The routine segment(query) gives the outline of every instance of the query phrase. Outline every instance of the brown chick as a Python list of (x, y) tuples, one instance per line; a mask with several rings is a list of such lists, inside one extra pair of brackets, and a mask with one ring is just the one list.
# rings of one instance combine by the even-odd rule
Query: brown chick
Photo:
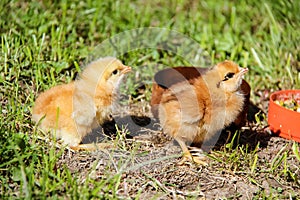
[(240, 88), (243, 76), (248, 70), (239, 67), (238, 65), (231, 61), (225, 61), (220, 63), (208, 70), (193, 81), (185, 81), (172, 85), (163, 95), (159, 107), (159, 119), (164, 131), (176, 140), (182, 149), (183, 153), (183, 158), (179, 164), (183, 164), (185, 161), (190, 160), (200, 164), (206, 164), (203, 158), (197, 157), (193, 157), (188, 149), (187, 145), (192, 143), (201, 146), (204, 142), (215, 139), (223, 128), (231, 124), (242, 110), (244, 100), (244, 96)]
[(56, 86), (39, 95), (33, 108), (32, 118), (42, 130), (51, 132), (55, 135), (57, 139), (61, 139), (63, 143), (69, 145), (72, 149), (77, 150), (81, 149), (92, 150), (105, 146), (105, 143), (93, 144), (80, 144), (84, 136), (85, 136), (95, 128), (102, 124), (109, 119), (117, 94), (120, 83), (125, 74), (131, 70), (131, 68), (122, 64), (118, 59), (111, 57), (104, 57), (106, 58), (101, 58), (87, 65), (80, 75), (79, 79), (67, 84)]

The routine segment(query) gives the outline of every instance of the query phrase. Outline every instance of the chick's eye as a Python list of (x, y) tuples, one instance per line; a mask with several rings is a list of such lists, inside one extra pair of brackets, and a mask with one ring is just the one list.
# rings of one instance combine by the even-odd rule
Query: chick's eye
[(231, 72), (229, 73), (227, 73), (224, 78), (224, 81), (229, 79), (232, 78), (234, 78), (232, 77), (236, 74)]
[(111, 73), (114, 75), (118, 74), (118, 70), (115, 70)]

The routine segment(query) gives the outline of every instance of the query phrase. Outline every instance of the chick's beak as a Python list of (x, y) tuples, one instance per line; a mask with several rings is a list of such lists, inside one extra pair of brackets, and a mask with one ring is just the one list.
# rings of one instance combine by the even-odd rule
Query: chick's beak
[(123, 74), (125, 74), (131, 71), (131, 67), (127, 66), (124, 66), (124, 69), (120, 72)]
[(241, 76), (248, 72), (248, 68), (239, 68), (239, 75)]

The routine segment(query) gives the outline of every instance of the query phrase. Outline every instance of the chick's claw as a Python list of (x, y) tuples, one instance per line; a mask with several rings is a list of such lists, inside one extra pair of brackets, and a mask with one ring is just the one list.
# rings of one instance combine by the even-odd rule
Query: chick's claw
[(192, 155), (188, 152), (189, 153), (185, 153), (182, 157), (181, 160), (176, 164), (179, 166), (186, 164), (188, 162), (194, 161), (193, 160), (193, 159)]
[(205, 156), (201, 157), (197, 156), (193, 156), (193, 162), (197, 164), (198, 165), (208, 166), (208, 162), (206, 157)]
[(182, 158), (182, 159), (176, 164), (180, 166), (188, 163), (189, 162), (190, 162), (194, 163), (198, 165), (207, 166), (207, 164), (208, 166), (207, 157), (203, 155), (204, 156), (194, 156), (189, 153), (185, 153)]
[(103, 150), (108, 148), (112, 148), (115, 146), (111, 143), (91, 143), (87, 144), (80, 144), (76, 146), (70, 146), (71, 149), (75, 151), (86, 150), (86, 151), (90, 151)]

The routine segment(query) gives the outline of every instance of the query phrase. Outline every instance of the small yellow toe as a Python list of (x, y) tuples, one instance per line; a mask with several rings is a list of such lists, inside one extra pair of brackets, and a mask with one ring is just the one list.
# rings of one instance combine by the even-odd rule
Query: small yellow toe
[(90, 143), (88, 144), (82, 144), (75, 146), (70, 146), (70, 148), (76, 151), (84, 150), (85, 151), (92, 151), (103, 150), (109, 148), (113, 148), (114, 146), (114, 144), (110, 143)]
[(178, 165), (183, 165), (188, 163), (189, 162), (191, 163), (192, 162), (198, 165), (208, 166), (206, 165), (208, 165), (207, 158), (206, 156), (193, 156), (190, 154), (184, 154), (182, 158), (177, 164)]
[(196, 165), (200, 165), (207, 166), (208, 165), (207, 158), (205, 157), (200, 157), (196, 156), (198, 157), (193, 156), (193, 159), (194, 163), (198, 164)]

